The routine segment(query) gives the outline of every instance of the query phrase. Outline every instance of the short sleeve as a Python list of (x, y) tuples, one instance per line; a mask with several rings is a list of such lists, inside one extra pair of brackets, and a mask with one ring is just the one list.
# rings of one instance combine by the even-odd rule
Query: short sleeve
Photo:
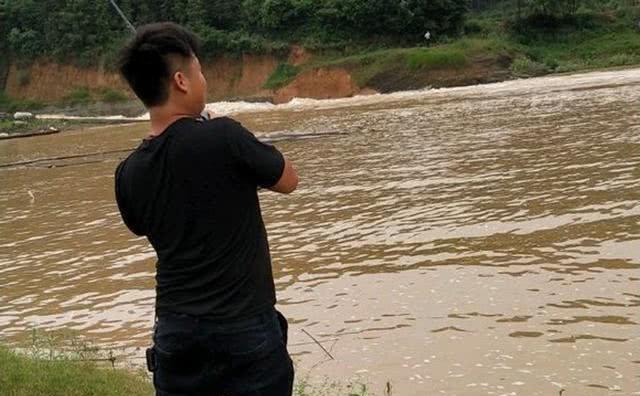
[(141, 236), (144, 234), (142, 230), (133, 223), (132, 215), (128, 209), (124, 192), (123, 191), (123, 186), (125, 176), (123, 176), (125, 164), (126, 161), (122, 161), (117, 167), (115, 173), (115, 194), (117, 205), (123, 221), (128, 228), (136, 235)]
[(285, 162), (283, 155), (273, 146), (260, 141), (249, 131), (239, 123), (229, 119), (229, 130), (227, 134), (228, 143), (231, 151), (238, 165), (242, 168), (255, 184), (265, 188), (273, 187), (280, 179), (284, 170)]

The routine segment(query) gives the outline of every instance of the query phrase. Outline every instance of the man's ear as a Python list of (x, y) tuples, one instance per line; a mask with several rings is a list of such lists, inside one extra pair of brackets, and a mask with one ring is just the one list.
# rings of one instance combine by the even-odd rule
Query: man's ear
[(185, 74), (180, 71), (178, 71), (174, 73), (173, 78), (173, 82), (175, 85), (176, 89), (180, 91), (180, 92), (187, 93), (189, 84)]

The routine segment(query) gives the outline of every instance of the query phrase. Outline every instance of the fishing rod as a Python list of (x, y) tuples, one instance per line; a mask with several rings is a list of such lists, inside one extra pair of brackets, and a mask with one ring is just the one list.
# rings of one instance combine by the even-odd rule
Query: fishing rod
[(136, 34), (136, 29), (133, 24), (129, 21), (123, 12), (115, 2), (115, 0), (109, 0), (111, 4), (116, 11), (124, 21), (127, 26), (133, 33), (134, 34)]
[[(88, 163), (101, 162), (101, 160), (96, 161), (92, 160), (89, 162), (78, 162), (67, 164), (54, 164), (57, 162), (76, 159), (86, 159), (94, 157), (108, 156), (108, 155), (129, 153), (135, 150), (135, 148), (120, 148), (118, 149), (79, 154), (38, 158), (10, 163), (0, 163), (0, 170), (42, 165), (45, 167), (57, 167), (77, 165), (82, 165)], [(343, 132), (324, 132), (320, 133), (295, 133), (264, 137), (258, 139), (264, 143), (270, 143), (314, 139), (347, 135), (349, 133)]]

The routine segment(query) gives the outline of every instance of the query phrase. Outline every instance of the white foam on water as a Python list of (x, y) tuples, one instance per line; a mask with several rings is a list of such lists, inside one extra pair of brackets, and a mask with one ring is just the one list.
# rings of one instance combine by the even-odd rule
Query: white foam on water
[[(37, 119), (55, 119), (78, 120), (87, 120), (106, 121), (110, 120), (117, 121), (135, 121), (144, 120), (143, 116), (137, 117), (127, 117), (122, 115), (102, 116), (74, 116), (62, 114), (41, 114), (36, 116)], [(148, 113), (146, 118), (148, 120)]]
[[(590, 72), (570, 75), (557, 75), (492, 83), (449, 88), (425, 89), (410, 91), (404, 91), (385, 94), (364, 95), (337, 99), (324, 99), (294, 98), (290, 102), (278, 105), (268, 102), (226, 101), (208, 103), (205, 108), (220, 116), (226, 116), (244, 113), (251, 113), (277, 111), (299, 111), (320, 110), (371, 105), (414, 99), (420, 99), (429, 97), (454, 96), (462, 96), (507, 95), (524, 95), (532, 93), (553, 92), (568, 90), (595, 88), (602, 86), (640, 84), (640, 68), (619, 70)], [(40, 114), (36, 118), (45, 119), (139, 121), (149, 120), (149, 112), (136, 117), (126, 117), (122, 115), (116, 115), (100, 117), (91, 117), (69, 116), (62, 114)]]

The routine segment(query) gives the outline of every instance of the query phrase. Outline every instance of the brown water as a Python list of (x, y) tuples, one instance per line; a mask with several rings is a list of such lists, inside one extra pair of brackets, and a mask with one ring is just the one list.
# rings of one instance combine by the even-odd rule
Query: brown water
[[(394, 395), (557, 395), (562, 388), (569, 395), (640, 395), (640, 69), (520, 81), (484, 86), (320, 102), (302, 101), (265, 111), (235, 115), (260, 135), (340, 132), (346, 135), (276, 143), (297, 163), (303, 182), (292, 197), (263, 193), (261, 197), (272, 248), (280, 308), (291, 320), (290, 346), (300, 373), (320, 382), (324, 379), (367, 383), (379, 395), (390, 380)], [(45, 161), (28, 166), (0, 169), (0, 339), (19, 342), (30, 328), (48, 329), (69, 328), (105, 346), (125, 348), (134, 363), (141, 355), (134, 348), (148, 345), (153, 318), (154, 254), (144, 239), (134, 238), (121, 223), (112, 192), (114, 167), (123, 153), (77, 159)], [(0, 163), (134, 147), (146, 131), (145, 123), (0, 142)], [(303, 330), (317, 338), (336, 359), (331, 361)]]

